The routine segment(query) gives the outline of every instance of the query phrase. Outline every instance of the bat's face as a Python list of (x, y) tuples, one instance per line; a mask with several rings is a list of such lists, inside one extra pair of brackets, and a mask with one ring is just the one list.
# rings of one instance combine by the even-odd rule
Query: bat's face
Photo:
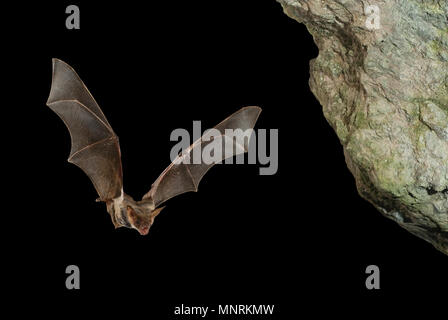
[(153, 223), (154, 219), (154, 215), (150, 212), (144, 212), (147, 210), (140, 210), (138, 207), (134, 208), (130, 206), (128, 206), (126, 211), (128, 220), (132, 227), (138, 231), (141, 235), (145, 235), (148, 234), (150, 228)]
[(129, 196), (123, 193), (121, 196), (111, 201), (106, 202), (108, 211), (116, 228), (120, 227), (124, 227), (136, 229), (142, 236), (148, 234), (149, 230), (153, 223), (155, 218), (164, 207), (159, 208), (155, 208), (151, 200), (139, 201), (135, 201)]

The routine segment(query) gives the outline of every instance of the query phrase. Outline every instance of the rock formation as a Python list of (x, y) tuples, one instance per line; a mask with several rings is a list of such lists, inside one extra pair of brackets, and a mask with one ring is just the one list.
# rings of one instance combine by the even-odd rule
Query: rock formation
[(371, 202), (381, 213), (412, 233), (428, 241), (441, 251), (448, 255), (448, 0), (276, 0), (282, 4), (285, 14), (306, 25), (319, 49), (319, 56), (310, 63), (310, 88), (323, 107), (324, 115), (337, 134), (343, 147), (347, 165), (356, 179), (357, 189), (361, 196)]

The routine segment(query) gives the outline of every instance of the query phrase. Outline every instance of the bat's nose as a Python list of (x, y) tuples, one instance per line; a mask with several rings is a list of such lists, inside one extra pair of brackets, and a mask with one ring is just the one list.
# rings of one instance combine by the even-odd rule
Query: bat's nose
[(149, 231), (149, 227), (145, 227), (138, 229), (138, 230), (141, 236), (142, 235), (147, 235)]

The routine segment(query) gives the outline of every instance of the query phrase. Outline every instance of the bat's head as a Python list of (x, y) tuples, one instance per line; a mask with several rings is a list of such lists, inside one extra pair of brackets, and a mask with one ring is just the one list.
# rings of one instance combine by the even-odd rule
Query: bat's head
[(132, 227), (138, 231), (142, 235), (148, 234), (149, 230), (153, 223), (155, 218), (161, 211), (165, 207), (158, 208), (154, 210), (151, 210), (146, 207), (141, 208), (132, 206), (127, 206), (126, 212), (128, 220)]
[(155, 218), (161, 211), (165, 207), (155, 208), (152, 200), (148, 199), (140, 201), (135, 201), (129, 196), (123, 193), (121, 196), (107, 202), (106, 200), (107, 210), (111, 216), (115, 228), (124, 227), (136, 229), (142, 236), (148, 234), (149, 230), (153, 223)]

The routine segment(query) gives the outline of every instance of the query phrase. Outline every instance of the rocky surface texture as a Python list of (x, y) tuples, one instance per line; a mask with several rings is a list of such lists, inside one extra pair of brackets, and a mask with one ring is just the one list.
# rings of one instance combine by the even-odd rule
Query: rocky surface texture
[(428, 241), (441, 251), (448, 255), (448, 0), (276, 0), (281, 3), (287, 15), (306, 25), (319, 49), (319, 56), (310, 63), (310, 88), (323, 107), (324, 115), (337, 134), (343, 146), (347, 165), (354, 176), (360, 195), (372, 203), (381, 213), (412, 233)]

